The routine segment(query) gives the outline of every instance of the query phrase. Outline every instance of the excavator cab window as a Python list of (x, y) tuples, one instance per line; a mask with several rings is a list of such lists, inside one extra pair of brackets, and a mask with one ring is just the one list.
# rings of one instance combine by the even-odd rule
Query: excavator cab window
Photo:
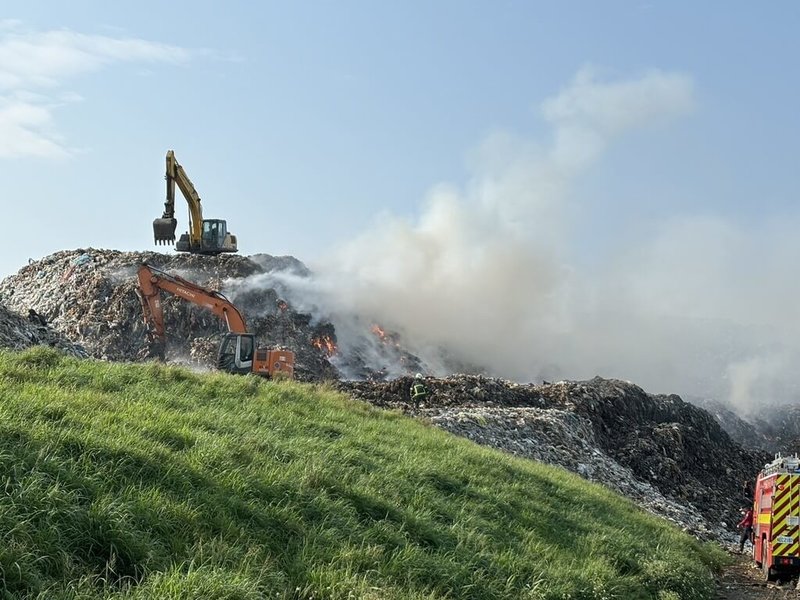
[(213, 250), (223, 247), (226, 235), (226, 221), (215, 219), (204, 220), (202, 226), (202, 244), (205, 249)]
[(239, 354), (238, 361), (239, 363), (252, 362), (253, 358), (254, 346), (253, 338), (250, 336), (241, 335), (239, 339)]
[(220, 346), (218, 357), (218, 369), (233, 373), (248, 373), (252, 371), (252, 363), (255, 346), (253, 334), (242, 334), (228, 333), (223, 340)]

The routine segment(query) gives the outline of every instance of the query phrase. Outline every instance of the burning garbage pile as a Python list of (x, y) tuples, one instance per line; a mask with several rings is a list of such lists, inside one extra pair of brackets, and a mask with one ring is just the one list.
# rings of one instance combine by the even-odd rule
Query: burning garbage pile
[[(164, 255), (152, 252), (133, 253), (108, 250), (84, 249), (59, 252), (27, 265), (17, 273), (0, 282), (0, 301), (13, 311), (25, 314), (31, 309), (43, 317), (56, 334), (84, 348), (89, 356), (112, 361), (134, 361), (149, 358), (150, 346), (136, 289), (136, 269), (144, 262), (163, 270), (177, 274), (204, 287), (224, 291), (228, 284), (275, 268), (303, 270), (302, 263), (291, 257), (273, 257), (258, 255), (255, 260), (239, 256)], [(289, 348), (296, 353), (296, 377), (305, 380), (335, 379), (339, 374), (327, 355), (313, 344), (317, 324), (313, 324), (311, 315), (298, 312), (273, 289), (249, 289), (228, 297), (243, 313), (252, 332), (260, 345)], [(167, 333), (167, 360), (179, 360), (203, 367), (211, 367), (214, 363), (221, 334), (226, 330), (225, 324), (206, 309), (164, 293), (162, 297)]]
[(435, 364), (427, 363), (409, 349), (411, 340), (405, 340), (401, 334), (370, 319), (368, 315), (356, 314), (338, 304), (308, 270), (304, 266), (302, 271), (270, 271), (227, 282), (227, 287), (237, 300), (252, 290), (274, 289), (281, 299), (310, 317), (312, 330), (311, 345), (335, 367), (342, 378), (349, 379), (382, 381), (421, 372), (443, 372), (464, 371), (455, 361), (441, 359), (444, 353), (439, 347), (430, 353), (435, 359)]
[(399, 333), (390, 331), (373, 322), (367, 328), (360, 320), (356, 320), (354, 324), (343, 323), (341, 327), (347, 351), (333, 357), (333, 362), (348, 379), (375, 381), (382, 381), (430, 370), (423, 361), (405, 348)]
[(329, 359), (337, 356), (339, 351), (336, 341), (336, 335), (332, 324), (326, 323), (315, 328), (311, 340), (312, 345), (326, 355)]
[(674, 396), (650, 395), (631, 383), (598, 378), (588, 381), (536, 385), (515, 383), (479, 376), (457, 375), (441, 379), (425, 378), (431, 397), (415, 412), (408, 398), (413, 379), (406, 377), (387, 382), (343, 381), (336, 386), (350, 395), (378, 406), (414, 412), (437, 426), (480, 443), (526, 457), (561, 466), (617, 490), (650, 511), (675, 522), (701, 537), (732, 541), (731, 525), (738, 521), (739, 509), (753, 500), (743, 490), (744, 481), (752, 479), (770, 456), (764, 451), (744, 449), (732, 440), (710, 414)]
[[(115, 361), (134, 361), (152, 358), (156, 355), (148, 337), (136, 291), (136, 270), (142, 262), (210, 289), (219, 290), (239, 308), (260, 345), (270, 347), (284, 347), (294, 351), (296, 356), (295, 374), (298, 379), (311, 381), (346, 378), (379, 380), (433, 370), (405, 348), (400, 335), (358, 315), (336, 315), (335, 325), (323, 299), (317, 303), (307, 302), (304, 293), (313, 284), (309, 270), (298, 259), (258, 254), (248, 257), (233, 255), (206, 256), (186, 254), (165, 255), (153, 252), (121, 252), (112, 250), (81, 249), (59, 252), (27, 265), (0, 283), (0, 300), (11, 310), (24, 313), (32, 308), (65, 338), (84, 347), (91, 357)], [(206, 309), (168, 294), (161, 294), (168, 337), (165, 359), (208, 368), (214, 366), (217, 349), (226, 325)]]

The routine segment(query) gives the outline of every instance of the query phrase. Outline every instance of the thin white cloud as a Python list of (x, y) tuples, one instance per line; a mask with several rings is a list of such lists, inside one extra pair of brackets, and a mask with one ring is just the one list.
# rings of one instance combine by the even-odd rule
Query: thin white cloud
[(70, 155), (72, 151), (57, 134), (54, 126), (53, 111), (58, 105), (82, 99), (75, 91), (61, 89), (68, 81), (82, 75), (97, 71), (116, 63), (177, 64), (186, 62), (192, 54), (185, 48), (129, 37), (115, 37), (85, 34), (65, 29), (41, 32), (23, 30), (19, 21), (3, 20), (0, 24), (0, 158), (31, 156), (42, 157), (61, 157)]
[(29, 101), (20, 100), (16, 101), (0, 98), (0, 158), (11, 158), (23, 156), (34, 156), (52, 158), (65, 157), (70, 153), (53, 130), (50, 106)]

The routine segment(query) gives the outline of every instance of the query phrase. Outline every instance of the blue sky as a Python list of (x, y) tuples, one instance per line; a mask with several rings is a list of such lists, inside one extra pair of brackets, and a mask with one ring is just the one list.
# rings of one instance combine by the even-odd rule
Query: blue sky
[[(610, 79), (635, 77), (652, 68), (685, 73), (694, 83), (696, 109), (683, 119), (627, 136), (575, 184), (582, 190), (595, 190), (598, 218), (619, 207), (626, 215), (661, 216), (684, 210), (723, 212), (745, 221), (769, 209), (790, 210), (797, 195), (798, 83), (796, 64), (800, 7), (789, 1), (758, 8), (747, 2), (375, 2), (274, 3), (156, 2), (125, 3), (51, 2), (16, 4), (0, 34), (2, 46), (24, 37), (34, 49), (50, 31), (155, 44), (148, 52), (132, 48), (110, 58), (102, 49), (89, 50), (79, 61), (99, 56), (101, 64), (48, 73), (48, 84), (23, 81), (0, 88), (5, 99), (24, 93), (38, 94), (49, 121), (27, 127), (57, 141), (66, 156), (41, 156), (13, 149), (0, 159), (0, 185), (6, 209), (16, 220), (0, 264), (0, 274), (13, 272), (27, 261), (60, 249), (87, 246), (150, 250), (150, 224), (163, 202), (163, 155), (172, 147), (202, 195), (207, 216), (227, 218), (244, 252), (290, 253), (308, 261), (370, 226), (382, 211), (415, 218), (430, 187), (443, 181), (461, 185), (468, 177), (469, 155), (494, 131), (504, 131), (545, 141), (550, 132), (538, 113), (538, 104), (567, 85), (582, 66), (593, 65)], [(54, 60), (46, 54), (31, 60)]]
[[(789, 397), (800, 348), (798, 209), (800, 5), (795, 2), (471, 2), (389, 2), (42, 2), (16, 6), (0, 20), (0, 192), (8, 222), (0, 276), (57, 250), (90, 247), (153, 250), (151, 222), (162, 211), (164, 154), (172, 148), (201, 193), (206, 218), (225, 218), (243, 253), (291, 254), (319, 269), (320, 279), (305, 295), (324, 294), (328, 306), (376, 315), (385, 323), (434, 344), (461, 349), (466, 360), (486, 360), (485, 339), (504, 340), (493, 355), (497, 373), (522, 379), (547, 375), (588, 376), (599, 374), (634, 379), (658, 389), (748, 397), (755, 393)], [(179, 232), (187, 225), (181, 208)]]

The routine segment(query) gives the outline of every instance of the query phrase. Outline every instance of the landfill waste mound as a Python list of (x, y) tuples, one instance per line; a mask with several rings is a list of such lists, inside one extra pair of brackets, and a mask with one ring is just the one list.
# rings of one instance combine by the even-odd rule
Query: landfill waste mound
[(353, 397), (381, 407), (397, 409), (428, 419), (432, 424), (485, 445), (560, 466), (619, 491), (649, 511), (672, 521), (699, 537), (733, 543), (733, 525), (740, 519), (740, 509), (752, 501), (743, 489), (770, 457), (763, 450), (743, 448), (733, 441), (709, 413), (674, 396), (652, 395), (628, 382), (598, 378), (586, 381), (533, 384), (519, 384), (481, 376), (456, 375), (440, 379), (425, 378), (431, 396), (417, 409), (409, 401), (409, 390), (413, 380), (407, 377), (387, 382), (341, 381), (336, 386)]
[(47, 323), (46, 319), (34, 311), (27, 311), (26, 317), (10, 310), (4, 306), (0, 305), (0, 348), (15, 350), (21, 350), (38, 345), (44, 345), (60, 349), (71, 356), (86, 357), (87, 353), (81, 346), (71, 342)]
[[(779, 452), (790, 453), (791, 440), (800, 437), (800, 414), (798, 414), (797, 427), (792, 435), (791, 423), (783, 423), (789, 409), (785, 407), (773, 413), (780, 416), (780, 421), (773, 425), (761, 418), (753, 416), (743, 418), (727, 402), (705, 398), (686, 398), (689, 402), (709, 412), (719, 423), (732, 439), (747, 448), (755, 448), (765, 450), (772, 453)], [(782, 434), (780, 428), (785, 428), (789, 431)], [(766, 410), (765, 414), (773, 414)], [(796, 447), (791, 452), (797, 451)]]
[[(30, 263), (0, 283), (0, 301), (8, 308), (24, 315), (33, 309), (59, 335), (84, 348), (89, 356), (110, 361), (133, 361), (150, 359), (150, 345), (142, 315), (141, 305), (135, 292), (137, 267), (143, 262), (208, 288), (225, 292), (225, 283), (272, 270), (293, 270), (301, 274), (306, 268), (295, 258), (260, 255), (250, 258), (229, 255), (209, 256), (182, 254), (166, 255), (153, 252), (123, 252), (111, 250), (80, 249), (72, 251), (62, 251)], [(315, 323), (310, 315), (297, 312), (272, 289), (250, 289), (229, 298), (241, 311), (260, 345), (287, 347), (296, 353), (296, 377), (302, 380), (324, 380), (338, 377), (338, 373), (325, 354), (313, 343), (320, 330), (325, 330), (330, 324)], [(162, 292), (167, 338), (167, 360), (208, 368), (213, 367), (221, 335), (226, 331), (225, 324), (208, 310)]]
[(691, 399), (690, 401), (711, 413), (730, 436), (744, 447), (761, 449), (774, 454), (789, 456), (800, 453), (800, 406), (788, 404), (773, 405), (761, 404), (757, 409), (743, 415), (736, 411), (734, 406), (724, 401), (705, 399)]
[[(13, 311), (24, 314), (31, 309), (42, 315), (55, 331), (85, 348), (91, 357), (114, 361), (137, 361), (152, 359), (158, 354), (148, 338), (140, 304), (135, 293), (137, 268), (143, 262), (207, 288), (221, 291), (238, 307), (260, 346), (289, 348), (296, 353), (295, 377), (300, 380), (319, 381), (344, 377), (377, 380), (428, 370), (417, 357), (406, 349), (399, 335), (360, 315), (349, 315), (334, 327), (326, 307), (308, 303), (294, 286), (299, 278), (307, 283), (311, 273), (303, 263), (294, 257), (257, 254), (247, 257), (225, 254), (217, 256), (147, 252), (124, 252), (89, 248), (59, 252), (28, 264), (17, 273), (0, 281), (0, 301)], [(167, 339), (166, 360), (204, 368), (213, 368), (224, 324), (208, 310), (162, 292)], [(301, 311), (292, 299), (297, 299), (307, 308)]]
[(786, 455), (792, 455), (800, 453), (800, 405), (781, 405), (779, 406), (764, 406), (761, 412), (766, 417), (762, 418), (753, 418), (754, 427), (762, 436), (764, 440), (762, 447), (774, 452)]

